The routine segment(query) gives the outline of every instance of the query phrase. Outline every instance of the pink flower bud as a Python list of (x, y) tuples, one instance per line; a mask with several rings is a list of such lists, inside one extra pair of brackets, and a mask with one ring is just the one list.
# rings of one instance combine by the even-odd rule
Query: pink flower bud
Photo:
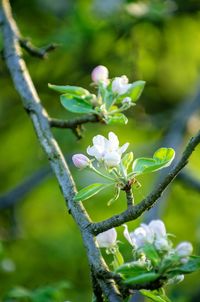
[(72, 156), (72, 160), (74, 164), (77, 168), (82, 168), (80, 169), (87, 167), (89, 165), (90, 161), (88, 157), (82, 154), (76, 154)]
[(95, 67), (92, 72), (91, 75), (91, 77), (94, 83), (98, 83), (99, 81), (103, 81), (107, 82), (108, 76), (109, 72), (108, 74), (108, 69), (104, 66), (100, 65), (96, 67)]

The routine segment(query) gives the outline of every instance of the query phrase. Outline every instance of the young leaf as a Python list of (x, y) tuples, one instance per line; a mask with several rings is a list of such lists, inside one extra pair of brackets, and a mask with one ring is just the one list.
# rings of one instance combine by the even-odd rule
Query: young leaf
[(190, 256), (188, 262), (179, 267), (175, 268), (170, 271), (169, 272), (169, 273), (174, 275), (174, 276), (178, 274), (186, 274), (194, 272), (198, 270), (200, 270), (200, 256)]
[(153, 272), (146, 272), (148, 273), (140, 274), (137, 276), (128, 278), (123, 281), (126, 284), (131, 284), (129, 285), (138, 284), (144, 284), (152, 282), (159, 278), (161, 276), (157, 273)]
[(69, 94), (63, 94), (65, 95), (61, 95), (60, 100), (61, 100), (61, 104), (69, 111), (75, 113), (93, 113), (97, 112), (91, 107), (93, 106), (89, 104), (81, 98), (80, 97), (72, 96)]
[(128, 123), (128, 119), (127, 118), (124, 114), (121, 113), (117, 113), (113, 115), (108, 115), (106, 119), (106, 123), (110, 125), (111, 124), (124, 124), (124, 125)]
[(48, 87), (53, 90), (63, 94), (63, 93), (66, 94), (70, 94), (76, 96), (85, 96), (89, 95), (89, 91), (81, 87), (75, 86), (71, 86), (69, 85), (63, 86), (48, 84)]
[(143, 289), (145, 290), (140, 290), (140, 293), (144, 296), (150, 298), (152, 301), (157, 302), (171, 302), (168, 297), (164, 294), (163, 293), (159, 293), (159, 291), (155, 290), (156, 291), (151, 291), (147, 290)]
[(144, 253), (148, 259), (150, 259), (153, 264), (156, 265), (160, 262), (161, 259), (160, 258), (155, 248), (152, 244), (145, 244), (141, 249)]
[(126, 263), (122, 265), (116, 269), (116, 272), (119, 273), (126, 278), (134, 277), (139, 275), (142, 274), (148, 273), (147, 267), (144, 265), (142, 265), (136, 261), (131, 261), (133, 262)]
[(156, 171), (169, 166), (174, 158), (175, 154), (175, 151), (171, 148), (160, 148), (154, 153), (153, 158), (139, 158), (134, 161), (133, 164), (132, 168), (133, 172), (134, 173), (138, 175), (139, 174), (147, 173)]
[(133, 160), (134, 154), (133, 156), (133, 152), (128, 152), (130, 153), (125, 154), (123, 158), (122, 159), (122, 163), (124, 167), (126, 170), (127, 171)]
[(92, 184), (84, 188), (77, 193), (74, 199), (76, 201), (82, 201), (87, 199), (95, 195), (108, 186), (109, 185), (99, 183), (96, 183)]
[(130, 89), (128, 90), (126, 94), (131, 98), (133, 102), (136, 102), (139, 98), (141, 95), (144, 88), (146, 82), (144, 81), (137, 81), (132, 84)]

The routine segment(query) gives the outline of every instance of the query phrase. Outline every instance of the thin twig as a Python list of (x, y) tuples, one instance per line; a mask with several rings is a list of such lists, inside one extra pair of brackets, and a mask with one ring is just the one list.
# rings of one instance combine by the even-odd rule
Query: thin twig
[(91, 114), (92, 115), (87, 115), (77, 118), (70, 120), (62, 120), (53, 118), (49, 118), (49, 123), (51, 127), (61, 128), (70, 128), (72, 129), (78, 126), (89, 122), (94, 123), (99, 121), (99, 119), (97, 115)]
[(183, 153), (181, 158), (175, 166), (171, 170), (167, 176), (162, 181), (147, 197), (138, 204), (134, 206), (130, 207), (125, 211), (110, 218), (101, 222), (91, 224), (92, 231), (96, 235), (109, 229), (113, 227), (117, 227), (124, 223), (135, 219), (142, 215), (145, 211), (150, 209), (162, 194), (164, 191), (177, 175), (186, 165), (190, 156), (194, 150), (196, 146), (200, 143), (200, 130), (189, 142), (186, 147)]
[(39, 48), (35, 46), (27, 39), (20, 38), (19, 40), (20, 44), (21, 47), (27, 51), (30, 55), (38, 58), (43, 59), (47, 58), (49, 52), (50, 52), (56, 49), (59, 45), (55, 43), (52, 43), (45, 46), (41, 48)]

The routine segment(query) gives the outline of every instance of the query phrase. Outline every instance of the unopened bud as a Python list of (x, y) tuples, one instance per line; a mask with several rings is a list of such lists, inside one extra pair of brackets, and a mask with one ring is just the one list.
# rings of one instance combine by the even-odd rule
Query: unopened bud
[(177, 249), (175, 249), (179, 257), (180, 256), (182, 258), (184, 258), (190, 256), (193, 250), (192, 244), (188, 242), (183, 242), (179, 244), (176, 248)]
[(89, 166), (90, 162), (89, 158), (83, 154), (76, 154), (72, 156), (72, 160), (75, 166), (78, 168), (82, 169), (88, 166)]
[(108, 78), (109, 73), (107, 68), (104, 66), (100, 65), (96, 67), (92, 70), (91, 77), (94, 83), (98, 83), (100, 81), (104, 81), (106, 82)]

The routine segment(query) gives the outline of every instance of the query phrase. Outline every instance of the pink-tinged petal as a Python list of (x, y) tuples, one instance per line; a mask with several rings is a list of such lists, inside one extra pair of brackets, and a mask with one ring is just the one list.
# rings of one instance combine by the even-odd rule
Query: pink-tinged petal
[(108, 78), (109, 74), (108, 70), (105, 66), (101, 65), (100, 65), (96, 67), (92, 70), (91, 77), (94, 83), (98, 83), (100, 81), (106, 81)]
[(77, 168), (81, 168), (81, 169), (86, 167), (89, 166), (90, 162), (89, 158), (83, 154), (76, 154), (72, 156), (72, 160), (74, 164)]

